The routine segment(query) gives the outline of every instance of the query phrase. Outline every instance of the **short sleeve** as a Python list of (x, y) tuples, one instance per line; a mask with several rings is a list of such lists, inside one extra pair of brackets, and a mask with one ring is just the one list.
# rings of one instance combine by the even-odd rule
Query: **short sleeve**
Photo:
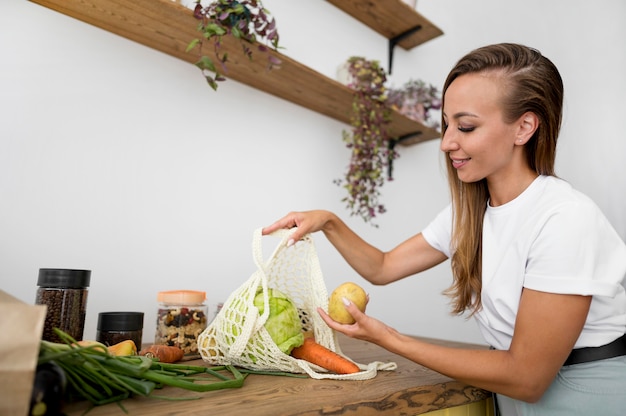
[(452, 209), (451, 205), (449, 205), (441, 211), (428, 225), (421, 233), (429, 245), (445, 254), (449, 259), (451, 256), (451, 239), (452, 217)]
[(620, 290), (626, 271), (626, 246), (596, 205), (586, 199), (564, 204), (548, 214), (537, 233), (529, 253), (524, 281), (524, 286), (530, 289), (554, 293), (605, 296), (614, 297)]

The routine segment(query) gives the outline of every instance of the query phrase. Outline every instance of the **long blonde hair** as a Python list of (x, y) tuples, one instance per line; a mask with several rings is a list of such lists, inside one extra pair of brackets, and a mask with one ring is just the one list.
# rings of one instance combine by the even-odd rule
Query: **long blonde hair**
[[(529, 167), (541, 175), (554, 175), (554, 167), (557, 140), (561, 124), (563, 99), (563, 83), (558, 70), (553, 63), (536, 50), (519, 44), (503, 43), (482, 47), (471, 52), (459, 60), (449, 74), (444, 84), (443, 93), (445, 107), (445, 93), (452, 82), (458, 77), (465, 74), (495, 71), (501, 76), (505, 86), (501, 102), (505, 122), (512, 122), (527, 112), (533, 112), (539, 119), (539, 127), (525, 146), (526, 155)], [(453, 253), (451, 263), (454, 280), (452, 285), (444, 292), (452, 298), (453, 313), (460, 314), (467, 310), (473, 314), (481, 308), (482, 272), (482, 237), (483, 219), (489, 197), (486, 179), (471, 183), (465, 183), (459, 180), (450, 158), (446, 158), (453, 212), (452, 237)], [(442, 138), (446, 130), (446, 125), (442, 118)]]

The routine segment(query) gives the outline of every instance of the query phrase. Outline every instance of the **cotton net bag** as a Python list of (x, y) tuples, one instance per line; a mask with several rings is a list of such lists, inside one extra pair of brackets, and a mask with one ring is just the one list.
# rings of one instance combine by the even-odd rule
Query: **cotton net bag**
[[(374, 362), (367, 364), (354, 363), (362, 370), (352, 374), (339, 374), (331, 373), (316, 365), (283, 353), (272, 339), (264, 325), (269, 315), (268, 289), (277, 289), (288, 297), (297, 308), (303, 331), (314, 336), (316, 342), (350, 360), (340, 350), (335, 331), (326, 325), (316, 310), (318, 306), (328, 311), (328, 295), (313, 240), (310, 233), (291, 247), (286, 244), (293, 230), (279, 230), (270, 235), (282, 239), (267, 261), (263, 260), (261, 228), (253, 232), (253, 258), (257, 268), (250, 278), (230, 295), (215, 318), (198, 338), (198, 348), (203, 360), (213, 365), (233, 365), (253, 370), (305, 373), (314, 379), (363, 380), (375, 377), (378, 370), (394, 370), (397, 366), (392, 362)], [(259, 290), (263, 293), (263, 313), (253, 304)]]

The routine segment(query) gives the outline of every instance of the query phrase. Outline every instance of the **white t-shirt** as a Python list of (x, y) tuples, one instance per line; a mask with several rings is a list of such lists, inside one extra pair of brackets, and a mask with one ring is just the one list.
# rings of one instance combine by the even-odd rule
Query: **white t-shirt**
[[(552, 176), (539, 176), (523, 193), (509, 203), (496, 207), (487, 206), (483, 227), (482, 284), (482, 308), (475, 316), (486, 342), (497, 349), (508, 350), (512, 338), (522, 287), (539, 291), (562, 294), (593, 295), (587, 320), (574, 348), (606, 345), (626, 332), (626, 245), (593, 201), (571, 187), (569, 183)], [(428, 244), (451, 257), (452, 210), (450, 204), (422, 232)]]

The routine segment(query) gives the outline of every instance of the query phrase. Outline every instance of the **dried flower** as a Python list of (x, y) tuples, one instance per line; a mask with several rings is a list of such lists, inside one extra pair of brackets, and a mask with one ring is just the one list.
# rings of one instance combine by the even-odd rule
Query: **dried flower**
[(420, 122), (432, 128), (439, 129), (440, 123), (435, 119), (431, 120), (430, 109), (438, 110), (442, 107), (441, 93), (436, 87), (421, 80), (409, 80), (403, 87), (395, 89), (390, 87), (388, 94), (388, 105), (395, 109), (407, 117)]

